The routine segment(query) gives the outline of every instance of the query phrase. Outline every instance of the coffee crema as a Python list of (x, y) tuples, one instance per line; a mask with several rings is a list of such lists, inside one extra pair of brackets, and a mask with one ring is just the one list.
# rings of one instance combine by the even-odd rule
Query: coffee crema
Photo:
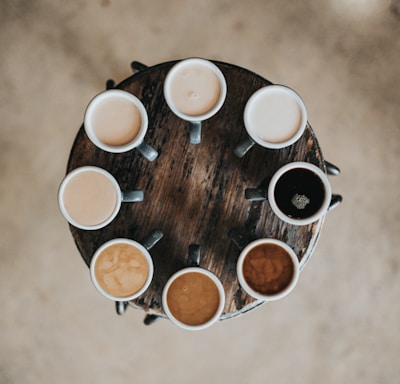
[(110, 179), (102, 173), (91, 170), (86, 170), (73, 175), (68, 181), (64, 189), (62, 197), (63, 204), (66, 211), (73, 220), (82, 225), (89, 226), (93, 226), (101, 224), (110, 218), (116, 208), (118, 197), (116, 189), (114, 185)]
[(286, 250), (278, 245), (270, 243), (266, 243), (255, 246), (248, 252), (244, 260), (242, 268), (243, 275), (245, 280), (251, 289), (263, 295), (274, 295), (284, 290), (292, 281), (295, 271), (292, 259)]
[(211, 320), (218, 310), (220, 302), (220, 293), (214, 281), (205, 274), (196, 272), (188, 272), (177, 277), (169, 287), (166, 298), (169, 310), (178, 321), (190, 326), (196, 326), (204, 324)]
[(99, 255), (96, 261), (94, 272), (97, 282), (102, 289), (109, 294), (116, 297), (128, 297), (138, 292), (145, 284), (149, 275), (149, 267), (147, 259), (139, 249), (130, 244), (121, 243), (117, 243), (111, 245), (103, 250)]
[(133, 102), (123, 97), (116, 95), (105, 99), (98, 102), (92, 115), (92, 119), (93, 131), (99, 140), (105, 144), (111, 146), (122, 146), (128, 144), (135, 139), (139, 132), (141, 127), (141, 116), (139, 110), (134, 104)]
[(297, 101), (292, 96), (281, 90), (267, 91), (269, 92), (262, 92), (254, 99), (248, 113), (248, 120), (251, 131), (263, 141), (273, 143), (278, 143), (286, 141), (293, 137), (300, 128), (302, 117), (302, 113)]
[(301, 168), (295, 168), (289, 170), (280, 177), (276, 184), (274, 194), (275, 200), (278, 207), (285, 215), (297, 219), (303, 219), (311, 216), (317, 212), (321, 207), (325, 198), (325, 190), (324, 185), (319, 176), (309, 169)]
[(200, 116), (212, 110), (218, 102), (221, 92), (221, 88), (219, 79), (215, 72), (206, 65), (198, 64), (193, 64), (189, 65), (185, 65), (175, 71), (171, 79), (170, 84), (170, 95), (176, 108), (182, 113), (191, 116)]

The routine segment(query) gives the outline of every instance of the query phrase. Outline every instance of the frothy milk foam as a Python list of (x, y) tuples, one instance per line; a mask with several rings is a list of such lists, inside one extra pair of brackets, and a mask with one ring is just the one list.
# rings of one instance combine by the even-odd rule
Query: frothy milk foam
[(147, 259), (140, 250), (131, 244), (121, 243), (117, 243), (111, 245), (103, 250), (97, 258), (94, 271), (98, 283), (104, 291), (116, 297), (127, 297), (132, 295), (139, 291), (146, 283), (149, 273), (149, 267)]
[(250, 128), (253, 133), (266, 142), (277, 143), (285, 141), (294, 136), (300, 127), (302, 116), (301, 110), (296, 100), (284, 91), (279, 89), (275, 89), (270, 91), (261, 93), (258, 97), (254, 99), (249, 111), (248, 116)]
[(191, 116), (199, 116), (208, 112), (216, 105), (220, 97), (221, 89), (219, 78), (212, 69), (205, 65), (199, 64), (190, 64), (176, 70), (171, 79), (170, 88), (171, 97), (177, 109), (182, 113)]
[(138, 108), (134, 105), (132, 101), (118, 95), (114, 95), (98, 102), (93, 113), (92, 119), (93, 129), (95, 134), (100, 141), (107, 145), (114, 146), (119, 146), (128, 144), (138, 135), (141, 125), (141, 117)]
[(107, 220), (112, 214), (117, 204), (118, 198), (115, 186), (109, 178), (101, 173), (91, 170), (76, 173), (68, 182), (65, 187), (62, 198), (65, 209), (71, 218), (82, 225), (88, 226), (92, 226), (100, 224)]

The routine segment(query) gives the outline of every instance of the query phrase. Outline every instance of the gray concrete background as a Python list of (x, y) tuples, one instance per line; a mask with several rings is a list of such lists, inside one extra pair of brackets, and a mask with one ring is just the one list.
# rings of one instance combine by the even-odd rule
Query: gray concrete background
[[(61, 2), (57, 1), (1, 0), (0, 5), (0, 120), (0, 233), (0, 383), (232, 383), (396, 383), (400, 375), (400, 304), (400, 239), (399, 168), (400, 148), (400, 7), (395, 1), (375, 0), (234, 1), (220, 0), (119, 1), (111, 0)], [(274, 82), (283, 83), (297, 90), (305, 100), (310, 122), (317, 135), (325, 157), (340, 166), (343, 174), (332, 180), (333, 191), (344, 195), (344, 204), (327, 216), (318, 247), (302, 274), (296, 290), (284, 300), (265, 305), (241, 317), (220, 323), (200, 333), (183, 332), (165, 320), (148, 327), (142, 326), (143, 312), (130, 309), (122, 318), (115, 315), (113, 305), (96, 292), (56, 203), (57, 189), (65, 171), (68, 154), (90, 98), (102, 90), (106, 79), (122, 80), (130, 74), (129, 62), (136, 59), (149, 65), (190, 56), (199, 56), (233, 63), (256, 72)]]

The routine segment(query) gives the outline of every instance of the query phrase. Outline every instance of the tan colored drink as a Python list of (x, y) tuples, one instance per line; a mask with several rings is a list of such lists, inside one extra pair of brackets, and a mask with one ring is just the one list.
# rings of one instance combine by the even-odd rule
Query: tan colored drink
[(71, 219), (84, 226), (94, 226), (99, 225), (109, 219), (113, 214), (117, 206), (119, 197), (114, 183), (104, 174), (95, 170), (89, 169), (77, 173), (69, 179), (65, 186), (62, 197), (64, 208)]
[(117, 243), (105, 248), (98, 257), (94, 270), (97, 281), (101, 288), (112, 296), (123, 297), (128, 297), (138, 292), (145, 284), (149, 275), (149, 267), (148, 262), (142, 251), (130, 244), (122, 243)]
[(266, 92), (256, 99), (251, 107), (251, 111), (248, 115), (248, 122), (252, 128), (253, 133), (259, 137), (262, 141), (273, 143), (280, 143), (288, 140), (295, 135), (301, 125), (302, 113), (298, 103), (294, 98), (279, 89), (272, 92)]
[(214, 71), (205, 65), (198, 64), (194, 64), (189, 66), (183, 66), (174, 72), (170, 81), (170, 95), (176, 107), (181, 113), (192, 116), (197, 116), (202, 115), (212, 110), (219, 100), (221, 91), (220, 81)]
[[(92, 281), (98, 291), (104, 296), (109, 299), (120, 302), (130, 301), (138, 297), (148, 289), (152, 279), (154, 270), (152, 258), (147, 249), (141, 244), (133, 240), (124, 238), (117, 238), (109, 241), (98, 248), (93, 257), (90, 264), (90, 272)], [(150, 246), (150, 248), (162, 237), (157, 237)]]
[(98, 139), (105, 144), (111, 146), (120, 146), (129, 144), (139, 133), (141, 126), (141, 116), (137, 107), (133, 104), (131, 100), (116, 95), (102, 100), (96, 105), (96, 109), (93, 113), (92, 122), (93, 130)]

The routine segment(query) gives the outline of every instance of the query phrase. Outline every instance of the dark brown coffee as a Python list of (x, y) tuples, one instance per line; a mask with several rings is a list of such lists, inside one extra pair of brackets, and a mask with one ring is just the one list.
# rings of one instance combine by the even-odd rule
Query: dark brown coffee
[(203, 273), (193, 272), (188, 272), (177, 277), (170, 286), (167, 293), (167, 302), (170, 311), (175, 318), (186, 325), (195, 326), (201, 325), (206, 323), (213, 318), (217, 311), (220, 303), (220, 294), (218, 288), (212, 279)]
[(275, 186), (274, 195), (276, 203), (280, 210), (289, 217), (297, 219), (304, 219), (313, 215), (321, 208), (325, 198), (325, 190), (324, 185), (319, 176), (310, 170), (303, 168), (295, 168), (289, 170), (280, 177)]
[(295, 268), (290, 255), (285, 249), (278, 245), (271, 243), (265, 243), (256, 246), (250, 250), (244, 260), (242, 270), (243, 276), (247, 283), (254, 291), (263, 295), (271, 295), (279, 293), (287, 287), (291, 282), (294, 276)]

